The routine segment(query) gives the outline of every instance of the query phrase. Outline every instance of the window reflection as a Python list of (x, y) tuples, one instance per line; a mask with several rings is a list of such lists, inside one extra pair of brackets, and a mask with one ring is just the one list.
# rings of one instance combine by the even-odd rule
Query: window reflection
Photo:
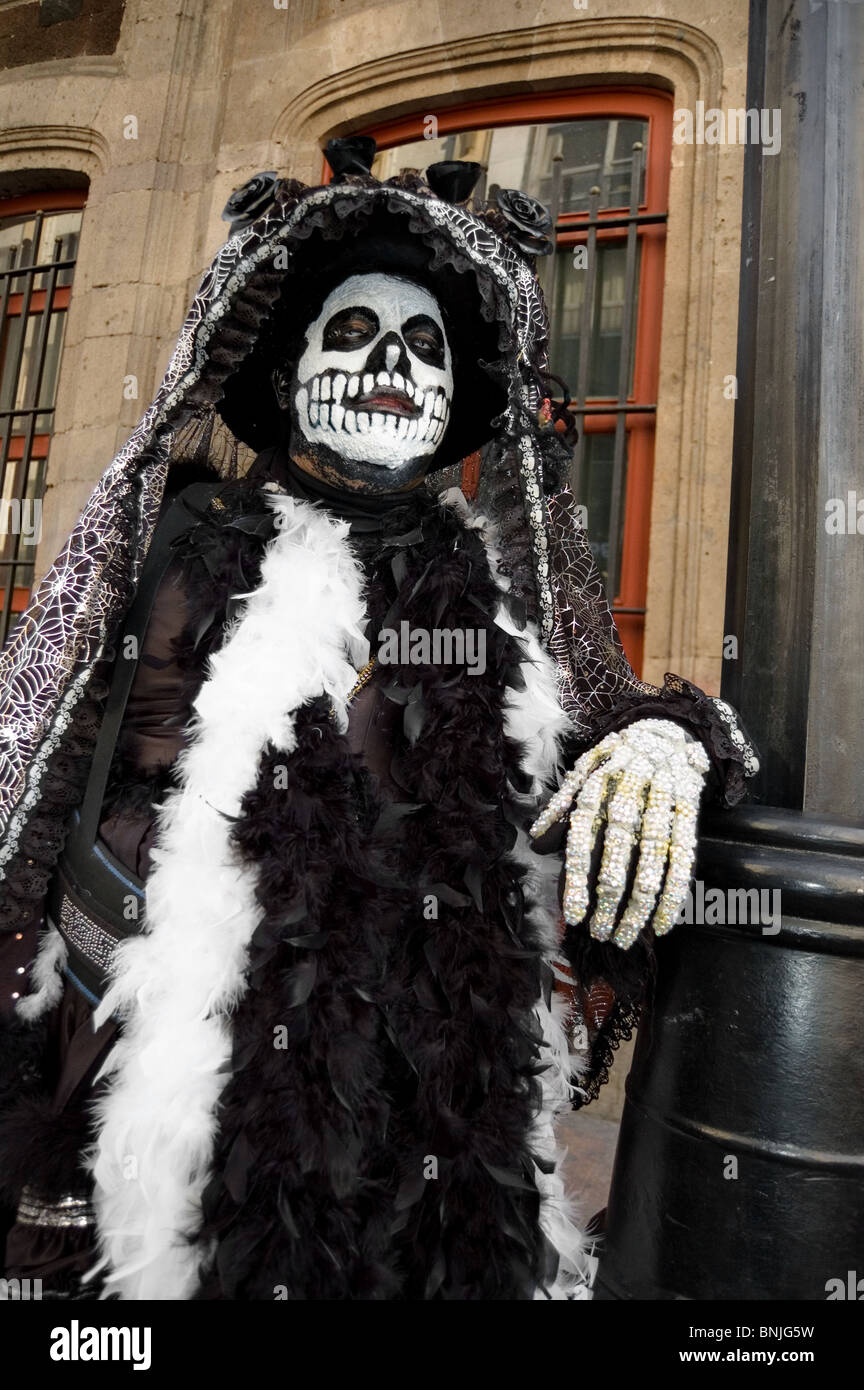
[[(485, 189), (495, 186), (521, 188), (552, 208), (557, 218), (588, 211), (590, 189), (600, 187), (599, 209), (629, 206), (634, 142), (648, 143), (648, 122), (636, 119), (592, 118), (551, 124), (521, 125), (456, 133), (434, 139), (414, 141), (378, 153), (372, 170), (378, 178), (386, 178), (408, 168), (423, 169), (433, 162), (455, 159), (472, 160), (483, 165)], [(597, 247), (597, 271), (591, 319), (587, 397), (617, 398), (621, 339), (624, 321), (625, 248), (619, 244), (600, 243)], [(550, 368), (576, 393), (578, 377), (581, 309), (587, 272), (574, 262), (572, 246), (559, 248), (553, 277), (550, 258), (539, 258), (536, 271), (547, 296), (550, 319)], [(646, 159), (641, 160), (639, 200), (643, 200)], [(631, 391), (635, 356), (632, 351), (626, 380)], [(568, 229), (566, 223), (558, 226), (559, 233)]]
[[(590, 546), (604, 583), (608, 580), (610, 543), (609, 539), (611, 512), (614, 444), (614, 435), (605, 433), (586, 434), (579, 479), (575, 483), (579, 502), (587, 508), (587, 529)], [(623, 533), (623, 527), (619, 529), (617, 559), (620, 573)], [(626, 487), (627, 460), (625, 450), (624, 485)]]
[[(619, 591), (623, 558), (623, 517), (610, 538), (613, 479), (618, 471), (626, 506), (629, 470), (639, 480), (651, 455), (631, 446), (629, 431), (618, 429), (616, 457), (616, 406), (627, 400), (637, 411), (654, 411), (647, 401), (636, 399), (636, 329), (643, 269), (656, 275), (657, 262), (642, 239), (646, 224), (662, 221), (665, 214), (655, 206), (646, 207), (650, 125), (640, 117), (587, 116), (582, 119), (498, 126), (414, 141), (378, 153), (372, 172), (382, 180), (406, 169), (422, 170), (436, 161), (472, 160), (484, 170), (474, 198), (482, 200), (494, 186), (523, 189), (551, 210), (558, 244), (554, 255), (538, 259), (535, 268), (545, 294), (550, 318), (549, 367), (567, 385), (575, 409), (580, 440), (573, 453), (571, 479), (577, 501), (586, 505), (589, 541), (611, 598)], [(631, 615), (644, 612), (644, 574), (619, 601)], [(580, 381), (583, 326), (589, 340)], [(584, 298), (589, 285), (593, 296), (583, 323)], [(622, 344), (629, 337), (629, 361), (621, 362)], [(628, 242), (633, 256), (632, 277), (627, 277)], [(641, 210), (631, 219), (630, 205)]]
[[(409, 168), (425, 169), (431, 163), (446, 160), (473, 160), (486, 169), (486, 184), (522, 189), (546, 204), (559, 216), (587, 211), (590, 188), (600, 186), (600, 207), (624, 207), (630, 203), (632, 150), (635, 141), (647, 142), (648, 123), (642, 120), (593, 118), (563, 123), (509, 126), (447, 135), (440, 138), (410, 142), (378, 153), (372, 171), (381, 180)], [(639, 202), (644, 198), (644, 172), (639, 193)]]
[[(625, 279), (626, 247), (607, 243), (596, 246), (597, 267), (594, 283), (594, 301), (589, 322), (590, 345), (587, 396), (617, 398), (621, 342), (625, 317)], [(554, 284), (548, 304), (550, 315), (550, 363), (554, 372), (563, 379), (574, 395), (577, 389), (583, 300), (588, 277), (582, 262), (573, 257), (574, 247), (566, 247), (557, 251)], [(551, 257), (538, 266), (538, 274), (546, 294), (550, 295)], [(632, 390), (635, 348), (631, 339), (630, 363), (627, 374), (628, 392)], [(637, 285), (639, 253), (637, 248)]]
[[(36, 246), (36, 217), (31, 213), (3, 220), (0, 224), (0, 271), (49, 264), (53, 262), (76, 259), (82, 215), (81, 211), (45, 213)], [(66, 287), (72, 284), (73, 266), (55, 272), (55, 287)], [(10, 277), (10, 294), (24, 293), (28, 276)], [(32, 277), (34, 292), (47, 288), (48, 271), (44, 271)]]

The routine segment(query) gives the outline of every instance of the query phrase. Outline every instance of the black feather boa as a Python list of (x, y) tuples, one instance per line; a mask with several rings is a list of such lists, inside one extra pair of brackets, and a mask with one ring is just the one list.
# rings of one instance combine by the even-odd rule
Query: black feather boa
[(375, 607), (391, 602), (386, 624), (482, 630), (486, 644), (486, 670), (481, 676), (453, 666), (394, 666), (378, 674), (405, 712), (391, 772), (404, 797), (385, 804), (331, 720), (325, 700), (306, 705), (296, 721), (297, 748), (290, 756), (270, 748), (233, 831), (236, 845), (257, 871), (262, 918), (250, 956), (250, 988), (235, 1012), (232, 1074), (222, 1095), (218, 1143), (199, 1238), (213, 1249), (198, 1297), (232, 1299), (529, 1299), (556, 1275), (556, 1257), (542, 1232), (531, 1127), (541, 1105), (540, 1035), (533, 1009), (550, 984), (537, 931), (529, 921), (522, 869), (510, 852), (525, 814), (514, 793), (524, 784), (519, 747), (504, 734), (506, 688), (520, 685), (521, 644), (493, 622), (500, 599), (480, 538), (437, 504), (414, 502), (387, 520), (386, 536), (371, 541), (367, 564)]

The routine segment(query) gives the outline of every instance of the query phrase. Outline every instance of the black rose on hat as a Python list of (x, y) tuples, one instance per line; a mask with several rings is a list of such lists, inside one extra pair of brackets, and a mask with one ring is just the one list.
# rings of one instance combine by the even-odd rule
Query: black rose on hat
[(552, 218), (547, 208), (535, 198), (520, 190), (498, 188), (495, 193), (497, 208), (509, 224), (509, 237), (527, 256), (547, 255), (553, 251), (553, 244), (545, 234), (552, 228)]
[(244, 228), (252, 223), (274, 199), (276, 187), (280, 177), (273, 171), (266, 171), (256, 175), (235, 191), (226, 203), (221, 215), (222, 219), (232, 224), (232, 231)]

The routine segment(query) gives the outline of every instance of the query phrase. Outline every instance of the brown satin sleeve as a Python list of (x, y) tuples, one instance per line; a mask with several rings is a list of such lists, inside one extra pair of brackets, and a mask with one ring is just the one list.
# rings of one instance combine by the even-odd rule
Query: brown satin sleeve
[[(184, 745), (184, 729), (191, 715), (191, 702), (187, 677), (177, 662), (175, 643), (188, 624), (189, 608), (178, 561), (168, 567), (158, 590), (142, 646), (138, 666), (121, 728), (120, 741), (125, 759), (144, 777), (173, 764)], [(155, 817), (152, 813), (128, 811), (106, 817), (100, 824), (100, 836), (112, 854), (133, 873), (144, 880), (147, 876), (156, 829)]]

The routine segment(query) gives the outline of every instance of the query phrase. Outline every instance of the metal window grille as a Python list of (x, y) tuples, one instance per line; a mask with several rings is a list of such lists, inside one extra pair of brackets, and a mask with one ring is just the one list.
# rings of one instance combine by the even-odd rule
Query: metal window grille
[(0, 641), (5, 641), (13, 622), (25, 605), (32, 582), (50, 438), (53, 430), (54, 408), (66, 317), (76, 257), (81, 217), (81, 198), (64, 200), (54, 193), (41, 199), (15, 200), (0, 206), (0, 479), (3, 485), (0, 500)]
[[(610, 599), (618, 593), (622, 558), (626, 480), (628, 416), (656, 416), (656, 402), (637, 402), (632, 395), (639, 282), (639, 228), (667, 222), (667, 214), (640, 212), (640, 194), (645, 178), (645, 149), (643, 141), (635, 141), (629, 161), (629, 205), (626, 212), (602, 212), (613, 179), (620, 174), (621, 159), (614, 160), (588, 192), (587, 215), (575, 220), (562, 215), (560, 204), (562, 155), (553, 155), (550, 205), (559, 244), (568, 255), (579, 245), (586, 251), (578, 329), (578, 356), (575, 373), (566, 381), (572, 394), (569, 410), (578, 417), (581, 426), (573, 457), (571, 481), (577, 501), (587, 497), (586, 471), (589, 421), (614, 416), (608, 486), (608, 529), (602, 541), (592, 538)], [(598, 371), (599, 321), (602, 308), (599, 277), (602, 249), (599, 235), (617, 231), (618, 235), (604, 240), (603, 246), (623, 252), (623, 291), (618, 305), (620, 329), (616, 363), (605, 363), (605, 371)], [(552, 369), (556, 368), (555, 343), (561, 332), (561, 322), (556, 323), (557, 287), (561, 269), (561, 250), (550, 259), (543, 284), (552, 315)], [(645, 614), (644, 606), (616, 606), (616, 613)], [(610, 399), (603, 387), (608, 387), (610, 372), (614, 372), (614, 393)], [(606, 377), (597, 390), (597, 375)]]
[[(635, 666), (640, 667), (644, 619), (659, 320), (655, 314), (641, 337), (642, 306), (656, 311), (662, 288), (662, 225), (666, 220), (664, 161), (667, 140), (659, 103), (648, 97), (592, 93), (581, 98), (554, 96), (504, 103), (497, 112), (500, 124), (489, 123), (489, 104), (442, 118), (442, 135), (418, 140), (418, 122), (406, 117), (385, 130), (374, 170), (380, 178), (442, 159), (472, 159), (485, 169), (474, 198), (480, 202), (498, 186), (522, 188), (549, 206), (554, 218), (557, 252), (537, 264), (550, 313), (550, 367), (574, 395), (570, 406), (581, 428), (570, 475), (577, 501), (586, 505), (588, 537)], [(587, 263), (577, 276), (568, 260), (577, 244), (587, 250)], [(520, 108), (537, 114), (529, 124), (513, 118)]]

